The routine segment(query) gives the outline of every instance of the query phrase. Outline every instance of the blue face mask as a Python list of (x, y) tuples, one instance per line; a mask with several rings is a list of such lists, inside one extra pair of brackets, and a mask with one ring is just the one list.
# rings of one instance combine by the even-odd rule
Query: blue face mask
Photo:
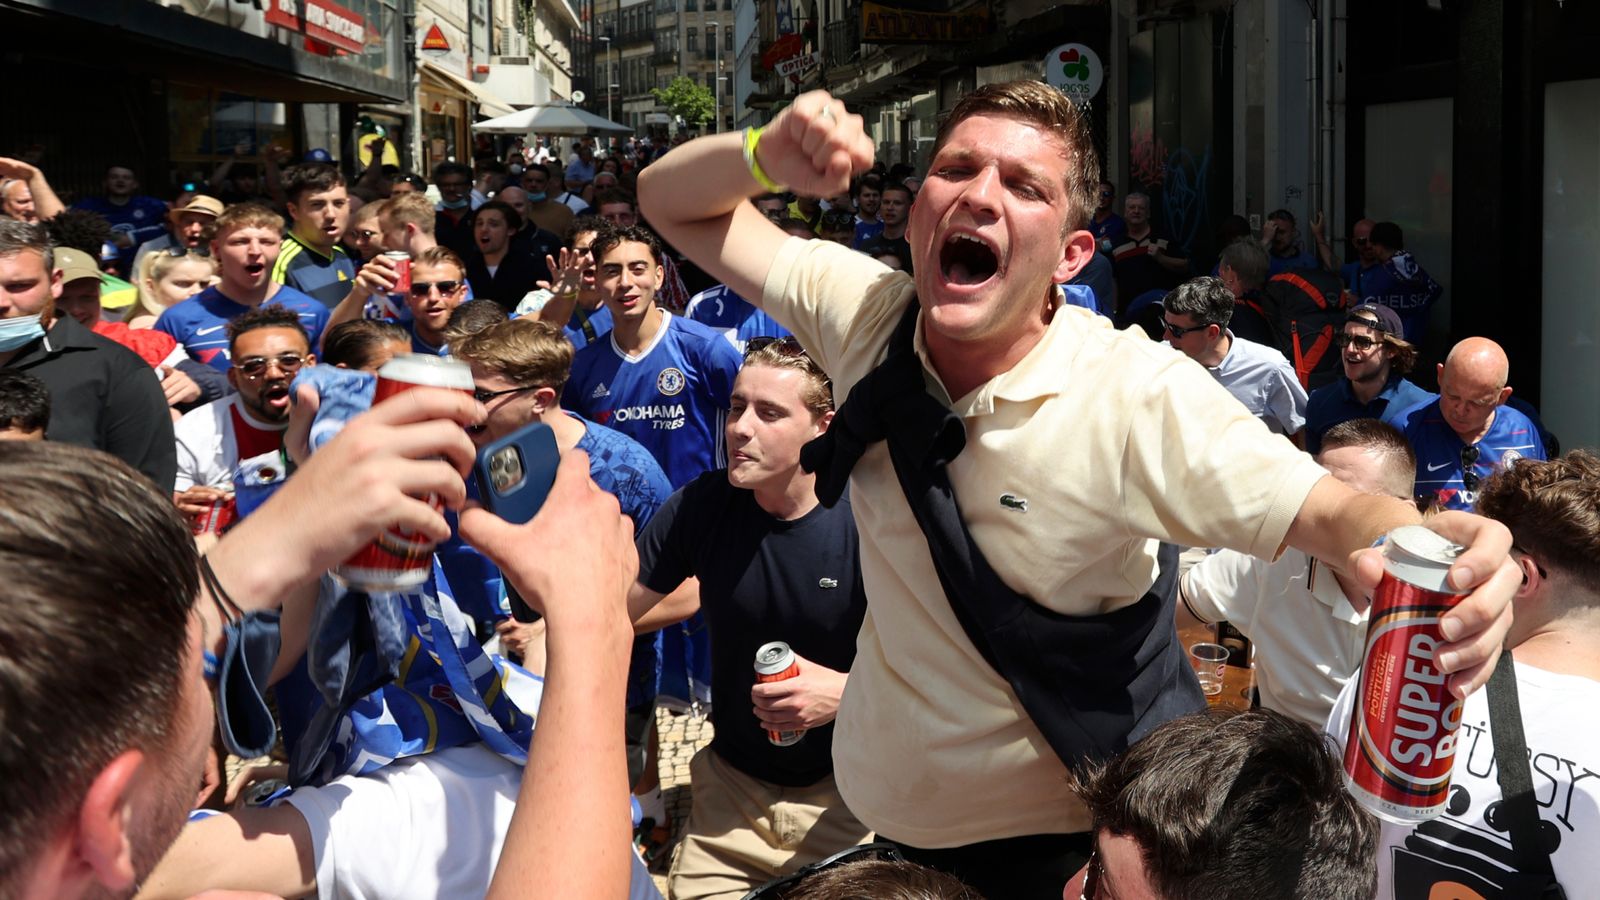
[(536, 193), (528, 193), (527, 198), (529, 203), (537, 203), (545, 201), (548, 195), (544, 192), (540, 192)]
[(447, 209), (461, 209), (467, 207), (470, 203), (470, 198), (465, 197), (454, 201), (448, 200), (443, 200), (442, 205)]
[(0, 319), (0, 352), (9, 352), (19, 349), (34, 340), (46, 334), (39, 315), (33, 315)]

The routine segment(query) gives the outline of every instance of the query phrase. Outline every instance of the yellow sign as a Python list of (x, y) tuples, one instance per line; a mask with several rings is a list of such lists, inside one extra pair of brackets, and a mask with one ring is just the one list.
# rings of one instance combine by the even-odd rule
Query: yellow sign
[(957, 12), (927, 12), (894, 7), (872, 2), (862, 2), (861, 43), (949, 43), (969, 41), (993, 32), (994, 27), (988, 3), (979, 3)]
[(360, 165), (365, 168), (372, 164), (372, 145), (379, 140), (385, 140), (383, 148), (381, 164), (399, 166), (399, 158), (395, 146), (390, 142), (376, 134), (364, 134), (358, 140), (358, 157)]

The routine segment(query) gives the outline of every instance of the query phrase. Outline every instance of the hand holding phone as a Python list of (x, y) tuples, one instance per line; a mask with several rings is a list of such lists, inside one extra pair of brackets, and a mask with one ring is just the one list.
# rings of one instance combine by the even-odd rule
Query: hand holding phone
[[(502, 439), (492, 442), (479, 450), (474, 468), (474, 476), (481, 503), (488, 510), (511, 524), (519, 525), (528, 523), (543, 505), (553, 485), (559, 463), (559, 452), (552, 430), (542, 422), (533, 422)], [(507, 579), (505, 587), (513, 618), (524, 623), (538, 621), (540, 615), (532, 610)]]

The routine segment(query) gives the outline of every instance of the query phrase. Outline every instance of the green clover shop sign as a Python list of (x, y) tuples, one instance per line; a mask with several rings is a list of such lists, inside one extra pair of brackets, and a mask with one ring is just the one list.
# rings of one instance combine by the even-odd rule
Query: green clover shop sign
[(1086, 104), (1097, 95), (1104, 82), (1104, 67), (1098, 55), (1087, 46), (1077, 43), (1068, 43), (1059, 46), (1049, 52), (1044, 59), (1044, 69), (1047, 83), (1061, 90), (1079, 104)]

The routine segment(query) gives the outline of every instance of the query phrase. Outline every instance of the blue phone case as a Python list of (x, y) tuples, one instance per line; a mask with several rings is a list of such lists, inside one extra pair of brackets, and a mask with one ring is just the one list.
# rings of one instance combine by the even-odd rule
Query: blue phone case
[(485, 508), (513, 524), (523, 524), (532, 519), (544, 503), (553, 485), (559, 463), (559, 452), (552, 430), (542, 422), (534, 422), (480, 449), (474, 467), (474, 475), (481, 501)]

